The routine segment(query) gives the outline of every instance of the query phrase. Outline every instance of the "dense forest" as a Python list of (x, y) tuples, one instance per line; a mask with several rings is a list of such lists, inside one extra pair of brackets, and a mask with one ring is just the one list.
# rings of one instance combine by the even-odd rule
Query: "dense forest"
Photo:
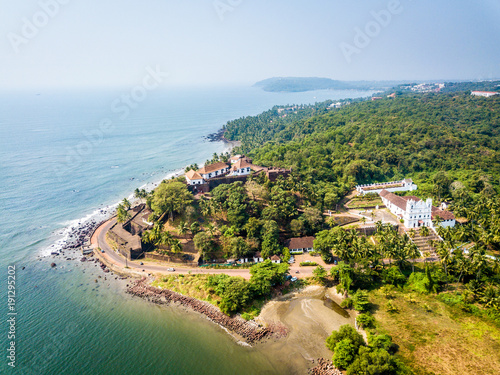
[(328, 110), (320, 106), (307, 109), (307, 113), (283, 118), (275, 109), (258, 116), (246, 118), (230, 122), (226, 126), (226, 138), (242, 141), (242, 146), (235, 151), (248, 154), (256, 164), (268, 166), (291, 167), (296, 178), (306, 185), (313, 186), (317, 197), (310, 203), (331, 205), (357, 184), (411, 177), (423, 186), (422, 193), (431, 193), (437, 198), (451, 198), (449, 189), (442, 194), (434, 191), (436, 179), (450, 180), (448, 186), (455, 181), (476, 193), (484, 192), (488, 196), (494, 195), (498, 189), (500, 172), (500, 96), (486, 98), (472, 97), (469, 92), (454, 93), (404, 94), (379, 100), (356, 102), (338, 109)]

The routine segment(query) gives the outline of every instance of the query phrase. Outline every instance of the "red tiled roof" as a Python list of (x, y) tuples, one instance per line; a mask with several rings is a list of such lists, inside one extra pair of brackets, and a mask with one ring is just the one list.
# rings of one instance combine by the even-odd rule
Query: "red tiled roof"
[(276, 255), (274, 255), (269, 259), (274, 260), (280, 260), (280, 257)]
[(296, 249), (313, 248), (313, 242), (315, 239), (315, 237), (311, 236), (308, 237), (292, 238), (287, 241), (287, 247), (290, 249)]
[(432, 218), (433, 218), (437, 216), (444, 220), (452, 220), (456, 218), (452, 212), (446, 210), (442, 210), (438, 208), (433, 206), (432, 209)]
[(203, 179), (201, 175), (197, 172), (193, 170), (189, 170), (185, 175), (186, 178), (190, 180), (196, 180)]
[(393, 204), (401, 209), (405, 211), (406, 209), (406, 205), (407, 199), (404, 198), (408, 198), (408, 200), (412, 198), (417, 198), (415, 199), (420, 200), (419, 198), (410, 196), (408, 197), (401, 197), (388, 191), (384, 189), (379, 194), (381, 197), (386, 199)]
[(205, 166), (197, 171), (199, 172), (197, 173), (204, 174), (205, 174), (217, 171), (222, 169), (226, 169), (228, 166), (228, 164), (224, 162), (219, 162)]

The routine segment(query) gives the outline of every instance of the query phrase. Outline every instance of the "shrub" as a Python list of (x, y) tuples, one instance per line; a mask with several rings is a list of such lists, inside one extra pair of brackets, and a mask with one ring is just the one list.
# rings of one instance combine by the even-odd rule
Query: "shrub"
[(394, 354), (395, 353), (397, 349), (397, 345), (392, 342), (392, 338), (390, 335), (383, 334), (379, 335), (369, 335), (368, 338), (368, 345), (374, 349), (383, 349), (392, 354)]
[(389, 301), (386, 305), (386, 309), (388, 312), (395, 313), (399, 312), (399, 310), (395, 304), (391, 301)]
[(333, 331), (331, 335), (327, 338), (326, 343), (327, 348), (333, 351), (335, 350), (335, 346), (341, 341), (345, 339), (349, 340), (357, 347), (365, 344), (364, 340), (362, 335), (357, 332), (355, 328), (350, 325), (342, 325), (338, 331)]
[(373, 349), (365, 347), (361, 347), (359, 350), (359, 354), (348, 368), (347, 371), (347, 375), (380, 375), (378, 374), (390, 375), (398, 373), (398, 365), (395, 359), (384, 349)]
[(334, 353), (332, 361), (335, 366), (340, 369), (347, 369), (351, 363), (353, 363), (355, 359), (358, 352), (359, 347), (357, 347), (350, 339), (344, 339), (337, 343), (334, 349)]
[(401, 272), (398, 267), (394, 266), (383, 271), (382, 276), (384, 283), (394, 285), (394, 286), (403, 285), (406, 283), (406, 278)]
[(345, 309), (349, 309), (352, 308), (353, 304), (353, 302), (351, 298), (346, 298), (341, 302), (340, 306)]
[(359, 289), (354, 295), (353, 298), (353, 302), (354, 308), (356, 311), (363, 312), (368, 310), (370, 306), (370, 303), (368, 297), (368, 292), (364, 290)]
[(362, 328), (367, 328), (374, 327), (375, 319), (372, 315), (368, 314), (361, 314), (356, 317), (356, 321), (358, 325)]
[(303, 261), (305, 262), (301, 262), (300, 265), (301, 266), (317, 266), (319, 265), (315, 262), (309, 261)]

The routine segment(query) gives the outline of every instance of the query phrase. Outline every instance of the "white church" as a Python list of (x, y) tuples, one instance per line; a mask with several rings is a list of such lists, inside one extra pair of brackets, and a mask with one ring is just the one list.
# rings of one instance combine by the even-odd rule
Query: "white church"
[(399, 196), (384, 189), (379, 194), (385, 206), (396, 216), (404, 221), (405, 228), (433, 227), (433, 219), (441, 218), (439, 225), (443, 227), (454, 227), (455, 223), (455, 218), (452, 212), (446, 210), (446, 204), (443, 203), (440, 208), (435, 207), (431, 204), (433, 199), (429, 198), (424, 201), (415, 196)]

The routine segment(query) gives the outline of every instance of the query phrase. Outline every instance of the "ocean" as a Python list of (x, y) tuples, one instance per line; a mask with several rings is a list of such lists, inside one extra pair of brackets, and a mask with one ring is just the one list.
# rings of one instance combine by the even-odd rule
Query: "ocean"
[[(130, 197), (135, 188), (153, 188), (159, 181), (181, 171), (185, 166), (195, 162), (201, 164), (215, 153), (227, 150), (228, 146), (221, 142), (208, 142), (205, 137), (217, 131), (229, 120), (260, 113), (275, 105), (308, 104), (326, 100), (369, 96), (373, 92), (324, 90), (301, 93), (269, 93), (253, 87), (220, 87), (214, 88), (165, 89), (147, 92), (146, 96), (132, 102), (123, 100), (129, 90), (36, 91), (0, 92), (0, 208), (0, 273), (3, 316), (0, 335), (4, 355), (0, 364), (1, 374), (273, 374), (290, 373), (290, 369), (275, 356), (238, 344), (223, 330), (195, 314), (187, 314), (176, 307), (158, 307), (123, 293), (127, 282), (103, 273), (94, 263), (81, 263), (76, 253), (66, 253), (64, 258), (51, 256), (71, 234), (71, 230), (90, 220), (100, 221), (106, 218), (120, 200)], [(15, 300), (8, 300), (9, 271), (15, 274)], [(9, 366), (9, 358), (11, 341), (15, 342), (15, 367)], [(49, 267), (53, 261), (58, 267)]]

